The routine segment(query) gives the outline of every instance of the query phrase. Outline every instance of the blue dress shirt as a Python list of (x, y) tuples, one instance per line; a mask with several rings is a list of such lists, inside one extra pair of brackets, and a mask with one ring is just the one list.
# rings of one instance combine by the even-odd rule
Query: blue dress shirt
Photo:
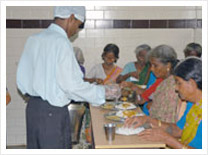
[(78, 101), (86, 101), (94, 105), (100, 105), (105, 103), (105, 88), (101, 86), (94, 85), (83, 81), (83, 74), (81, 71), (74, 54), (72, 45), (69, 40), (65, 31), (61, 27), (56, 24), (51, 24), (47, 29), (37, 34), (30, 36), (27, 41), (22, 55), (19, 62), (17, 72), (17, 85), (19, 90), (24, 94), (28, 94), (32, 96), (40, 96), (43, 100), (47, 100), (51, 105), (55, 106), (62, 107), (68, 104), (71, 100)]

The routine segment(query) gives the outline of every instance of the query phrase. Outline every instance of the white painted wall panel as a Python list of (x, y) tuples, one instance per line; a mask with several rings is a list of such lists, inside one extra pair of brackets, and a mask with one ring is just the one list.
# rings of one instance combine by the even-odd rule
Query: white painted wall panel
[[(174, 7), (164, 7), (160, 6), (156, 7), (140, 6), (132, 6), (127, 7), (123, 6), (123, 7), (116, 6), (112, 7), (102, 6), (91, 6), (86, 7), (86, 11), (87, 9), (86, 15), (87, 19), (191, 19), (196, 17), (196, 9), (198, 12), (198, 18), (201, 18), (201, 7), (188, 6)], [(52, 6), (44, 7), (45, 6), (32, 7), (18, 6), (20, 7), (14, 6), (8, 6), (7, 9), (7, 16), (6, 14), (7, 19), (53, 19), (53, 8)]]

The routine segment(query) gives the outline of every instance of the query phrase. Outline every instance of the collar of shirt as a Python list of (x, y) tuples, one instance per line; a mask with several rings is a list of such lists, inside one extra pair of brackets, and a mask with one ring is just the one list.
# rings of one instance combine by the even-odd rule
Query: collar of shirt
[(68, 38), (67, 34), (63, 28), (56, 24), (52, 23), (49, 27), (48, 29), (51, 30), (53, 30), (61, 34), (67, 38), (68, 40)]

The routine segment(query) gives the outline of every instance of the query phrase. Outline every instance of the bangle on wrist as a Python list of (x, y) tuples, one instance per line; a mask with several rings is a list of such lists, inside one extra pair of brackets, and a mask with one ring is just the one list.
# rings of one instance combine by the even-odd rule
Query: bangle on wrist
[(162, 124), (160, 120), (158, 120), (158, 127), (161, 127), (162, 125)]

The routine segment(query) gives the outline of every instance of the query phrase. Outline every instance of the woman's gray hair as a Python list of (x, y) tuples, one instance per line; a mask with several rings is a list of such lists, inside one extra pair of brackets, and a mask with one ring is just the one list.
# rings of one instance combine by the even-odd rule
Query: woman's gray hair
[(174, 49), (170, 46), (166, 45), (160, 45), (156, 47), (149, 53), (148, 57), (149, 55), (149, 58), (153, 57), (154, 58), (159, 59), (160, 62), (166, 65), (166, 64), (170, 62), (172, 66), (172, 68), (174, 68), (178, 61), (177, 60), (177, 54)]
[(142, 45), (137, 46), (135, 50), (135, 54), (138, 55), (141, 51), (145, 51), (149, 52), (151, 49), (151, 47), (150, 46), (146, 44), (142, 44)]
[(75, 55), (75, 56), (77, 60), (80, 65), (83, 65), (85, 60), (81, 49), (78, 47), (73, 47), (73, 48)]

